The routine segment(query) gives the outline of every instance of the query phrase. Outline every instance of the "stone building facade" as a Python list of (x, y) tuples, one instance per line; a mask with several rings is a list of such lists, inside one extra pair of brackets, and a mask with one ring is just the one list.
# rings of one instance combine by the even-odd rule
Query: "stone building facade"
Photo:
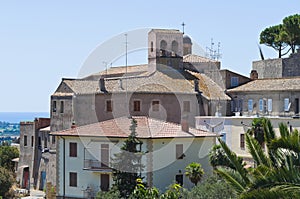
[(300, 76), (300, 50), (298, 49), (296, 53), (291, 54), (290, 57), (286, 58), (269, 59), (265, 60), (258, 61), (254, 61), (252, 65), (253, 70), (256, 70), (258, 74), (258, 78), (282, 78), (287, 77)]
[(56, 174), (56, 167), (55, 144), (55, 137), (49, 135), (50, 131), (50, 118), (37, 118), (32, 122), (20, 122), (20, 155), (17, 173), (17, 179), (20, 183), (21, 187), (29, 190), (31, 187), (42, 190), (46, 187), (46, 182), (51, 182), (54, 186), (56, 182), (55, 172)]

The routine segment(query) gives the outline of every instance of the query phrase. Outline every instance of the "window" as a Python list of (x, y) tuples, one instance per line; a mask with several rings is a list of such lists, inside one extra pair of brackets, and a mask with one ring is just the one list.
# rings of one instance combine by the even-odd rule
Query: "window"
[(44, 148), (45, 148), (49, 147), (47, 145), (47, 137), (45, 135), (44, 142)]
[(31, 136), (31, 147), (35, 146), (34, 145), (34, 136)]
[(240, 147), (241, 149), (245, 149), (245, 134), (240, 134)]
[(284, 101), (284, 111), (289, 111), (290, 107), (289, 98), (285, 98)]
[(248, 111), (251, 112), (253, 111), (253, 101), (254, 100), (250, 99), (248, 101)]
[(39, 135), (38, 140), (38, 146), (41, 146), (41, 137)]
[(101, 187), (100, 185), (101, 191), (108, 191), (109, 189), (109, 174), (102, 174), (100, 175), (101, 177)]
[(183, 159), (184, 155), (183, 152), (183, 144), (176, 144), (176, 159)]
[(151, 41), (151, 52), (153, 52), (153, 41)]
[(24, 135), (24, 146), (27, 146), (27, 135)]
[(52, 136), (52, 144), (55, 144), (55, 136)]
[(57, 102), (55, 101), (53, 101), (53, 105), (52, 110), (54, 112), (56, 112), (57, 108)]
[(112, 112), (113, 109), (112, 104), (112, 100), (107, 100), (106, 103), (106, 111), (108, 112)]
[(186, 112), (190, 112), (190, 101), (184, 101), (183, 104), (183, 111)]
[(159, 101), (152, 101), (152, 111), (159, 111)]
[(272, 99), (268, 99), (268, 108), (267, 106), (268, 112), (272, 112)]
[(239, 85), (239, 81), (238, 77), (231, 77), (231, 87), (235, 87)]
[(175, 178), (176, 183), (181, 185), (182, 187), (183, 183), (183, 174), (177, 174)]
[(60, 104), (60, 113), (64, 113), (64, 101), (61, 101)]
[(69, 156), (72, 157), (77, 157), (77, 143), (71, 143), (73, 142), (69, 143)]
[(172, 56), (176, 56), (176, 55), (178, 51), (178, 42), (174, 40), (172, 43)]
[(259, 99), (259, 111), (263, 112), (264, 110), (264, 100), (263, 99)]
[(139, 100), (135, 100), (133, 106), (134, 104), (134, 111), (140, 111), (140, 101)]
[(221, 137), (222, 141), (226, 143), (226, 132), (221, 132)]
[(109, 144), (101, 144), (101, 167), (104, 168), (108, 167), (109, 163)]
[(70, 183), (69, 181), (70, 187), (77, 187), (77, 173), (75, 172), (71, 172), (69, 173)]

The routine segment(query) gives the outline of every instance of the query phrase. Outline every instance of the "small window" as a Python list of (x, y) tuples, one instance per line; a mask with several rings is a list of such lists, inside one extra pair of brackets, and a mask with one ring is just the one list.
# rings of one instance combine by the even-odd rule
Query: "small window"
[(235, 87), (239, 85), (239, 78), (237, 77), (231, 77), (231, 87)]
[(190, 112), (190, 101), (184, 101), (183, 104), (183, 111), (186, 112)]
[(152, 111), (159, 111), (159, 101), (152, 101)]
[(254, 100), (250, 99), (248, 101), (248, 111), (251, 112), (253, 111), (253, 101)]
[(60, 113), (64, 113), (64, 101), (61, 101), (60, 104)]
[(285, 98), (284, 101), (284, 111), (289, 111), (290, 107), (289, 98)]
[(69, 175), (70, 181), (69, 184), (70, 182), (70, 187), (77, 187), (77, 173), (75, 172), (70, 172)]
[(268, 112), (272, 112), (272, 99), (268, 99), (268, 106), (267, 109), (268, 107)]
[(106, 103), (106, 111), (108, 112), (112, 112), (113, 108), (112, 104), (112, 100), (107, 100)]
[(140, 111), (141, 110), (140, 106), (140, 102), (141, 101), (138, 100), (134, 101), (134, 111)]
[(52, 136), (52, 144), (55, 144), (55, 136)]
[(71, 143), (73, 142), (69, 143), (69, 156), (72, 157), (77, 157), (77, 143)]
[(47, 148), (48, 146), (47, 141), (48, 143), (47, 137), (45, 137), (44, 140), (44, 148)]
[(153, 41), (151, 41), (151, 52), (153, 52)]
[(177, 174), (175, 178), (176, 183), (181, 185), (182, 187), (183, 183), (183, 174)]
[(24, 135), (24, 146), (27, 146), (27, 135)]
[(39, 135), (38, 140), (38, 146), (41, 146), (42, 141), (41, 143), (41, 137)]
[(31, 136), (31, 147), (35, 146), (34, 145), (34, 136)]
[(54, 112), (56, 112), (57, 108), (57, 102), (55, 101), (53, 101), (53, 105), (52, 110)]
[(259, 111), (263, 112), (264, 110), (264, 100), (263, 99), (259, 99)]
[(241, 149), (245, 149), (245, 134), (240, 134), (240, 147)]
[(176, 144), (176, 159), (183, 159), (184, 155), (183, 152), (183, 144)]
[(221, 137), (222, 141), (226, 143), (226, 132), (222, 132), (221, 135)]

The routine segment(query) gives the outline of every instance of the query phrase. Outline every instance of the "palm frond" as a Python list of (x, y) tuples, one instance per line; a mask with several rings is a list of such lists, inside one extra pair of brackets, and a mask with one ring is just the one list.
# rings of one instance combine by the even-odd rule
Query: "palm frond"
[(271, 167), (271, 162), (268, 157), (267, 157), (262, 149), (261, 145), (258, 142), (258, 141), (248, 134), (246, 134), (246, 144), (250, 154), (251, 154), (254, 160), (257, 164), (258, 165), (264, 165), (270, 167)]

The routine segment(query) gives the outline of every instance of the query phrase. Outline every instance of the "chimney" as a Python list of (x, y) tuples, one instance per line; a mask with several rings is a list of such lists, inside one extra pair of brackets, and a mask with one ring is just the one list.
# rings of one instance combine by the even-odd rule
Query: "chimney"
[(181, 127), (182, 131), (187, 132), (189, 132), (189, 124), (187, 119), (182, 119), (181, 122)]
[(100, 91), (106, 92), (104, 91), (106, 91), (104, 78), (102, 77), (100, 77), (99, 83)]
[(76, 127), (75, 121), (73, 121), (71, 127), (71, 129), (75, 129)]
[(199, 92), (199, 83), (198, 79), (194, 79), (194, 86), (195, 92)]
[(250, 77), (251, 80), (255, 80), (258, 79), (258, 74), (256, 70), (251, 70)]

